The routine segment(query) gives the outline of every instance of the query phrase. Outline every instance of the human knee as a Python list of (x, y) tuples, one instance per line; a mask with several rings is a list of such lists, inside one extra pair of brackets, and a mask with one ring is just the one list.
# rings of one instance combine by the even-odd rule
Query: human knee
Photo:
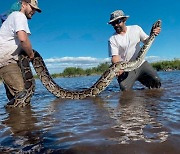
[(160, 88), (161, 86), (161, 81), (159, 77), (156, 77), (155, 84), (155, 88)]
[(150, 90), (152, 88), (160, 88), (161, 86), (161, 81), (159, 77), (157, 75), (154, 80), (151, 81), (149, 86)]
[(17, 82), (19, 83), (15, 83), (14, 86), (17, 93), (18, 93), (24, 90), (24, 82)]
[(18, 66), (16, 65), (18, 64), (11, 64), (9, 65), (8, 65), (4, 68), (3, 75), (2, 75), (4, 83), (7, 87), (12, 95), (16, 95), (14, 94), (18, 93), (24, 89), (24, 81), (20, 70)]
[(120, 84), (120, 87), (121, 91), (127, 91), (132, 89), (132, 86), (124, 85), (125, 84)]

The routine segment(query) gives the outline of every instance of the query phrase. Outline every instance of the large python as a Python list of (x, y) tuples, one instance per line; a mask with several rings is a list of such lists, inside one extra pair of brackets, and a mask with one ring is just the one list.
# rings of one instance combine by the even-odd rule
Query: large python
[[(159, 20), (153, 24), (150, 34), (149, 38), (147, 39), (145, 43), (140, 50), (138, 56), (135, 61), (129, 62), (127, 63), (123, 62), (119, 62), (111, 65), (107, 71), (105, 71), (95, 84), (91, 87), (87, 89), (80, 91), (71, 91), (64, 89), (57, 84), (55, 82), (50, 75), (46, 66), (43, 60), (43, 59), (38, 52), (34, 50), (35, 55), (33, 60), (31, 61), (34, 68), (36, 72), (43, 84), (47, 89), (49, 91), (57, 97), (59, 98), (78, 99), (83, 99), (87, 97), (92, 97), (97, 95), (105, 89), (116, 75), (116, 71), (117, 72), (121, 69), (125, 71), (131, 71), (137, 68), (142, 62), (147, 52), (151, 46), (156, 36), (153, 32), (153, 29), (157, 27), (161, 27), (161, 20)], [(29, 104), (35, 88), (35, 84), (31, 69), (29, 64), (29, 60), (26, 54), (22, 53), (19, 57), (20, 67), (21, 68), (24, 79), (25, 85), (25, 89), (14, 97), (7, 105), (7, 107), (25, 106)]]

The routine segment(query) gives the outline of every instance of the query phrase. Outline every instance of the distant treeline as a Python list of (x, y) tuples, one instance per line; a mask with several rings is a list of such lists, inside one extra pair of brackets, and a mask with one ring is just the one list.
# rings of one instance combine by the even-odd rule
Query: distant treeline
[[(110, 64), (111, 63), (106, 62), (101, 64), (96, 67), (84, 69), (75, 67), (69, 67), (65, 69), (64, 70), (62, 73), (58, 73), (52, 74), (50, 75), (54, 78), (61, 77), (68, 77), (81, 76), (85, 76), (101, 74), (107, 70), (109, 68)], [(168, 61), (164, 61), (152, 63), (151, 64), (155, 70), (156, 69), (158, 71), (167, 71), (176, 70), (180, 70), (180, 60), (178, 59), (173, 59), (175, 60)], [(33, 76), (36, 78), (37, 78), (37, 75)]]
[(50, 75), (54, 78), (59, 77), (67, 77), (82, 76), (86, 76), (98, 74), (101, 74), (109, 68), (110, 64), (107, 62), (105, 63), (103, 63), (99, 65), (96, 67), (84, 69), (77, 67), (69, 67), (65, 69), (64, 70), (62, 73), (56, 73)]
[(175, 60), (167, 61), (163, 61), (152, 63), (153, 68), (154, 68), (158, 71), (167, 71), (176, 70), (180, 70), (180, 59), (173, 59)]
[[(67, 77), (82, 76), (86, 76), (98, 74), (102, 74), (104, 72), (109, 68), (110, 64), (111, 63), (106, 62), (101, 64), (96, 67), (85, 69), (74, 67), (69, 67), (65, 69), (64, 70), (62, 73), (58, 73), (52, 74), (50, 75), (54, 78), (59, 77)], [(155, 70), (156, 69), (158, 71), (165, 71), (176, 70), (180, 70), (180, 60), (178, 59), (173, 59), (175, 60), (168, 61), (164, 61), (152, 63), (151, 64)]]

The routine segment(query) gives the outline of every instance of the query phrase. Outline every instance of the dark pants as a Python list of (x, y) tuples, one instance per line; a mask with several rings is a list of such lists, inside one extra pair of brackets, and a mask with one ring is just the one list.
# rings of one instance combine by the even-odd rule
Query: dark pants
[(128, 90), (132, 89), (133, 85), (134, 85), (135, 81), (139, 81), (141, 83), (145, 86), (151, 89), (152, 88), (160, 88), (161, 84), (161, 82), (159, 76), (158, 77), (157, 73), (147, 61), (145, 61), (140, 67), (134, 70), (129, 72), (125, 72), (118, 77), (118, 82), (122, 91), (127, 90)]

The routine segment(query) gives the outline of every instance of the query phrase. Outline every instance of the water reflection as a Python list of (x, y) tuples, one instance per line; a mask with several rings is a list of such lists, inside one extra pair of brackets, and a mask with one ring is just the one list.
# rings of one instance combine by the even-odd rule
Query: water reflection
[(11, 131), (7, 131), (11, 134), (8, 135), (6, 134), (4, 139), (2, 140), (1, 145), (2, 146), (6, 149), (6, 147), (11, 149), (11, 153), (14, 149), (15, 152), (19, 147), (23, 150), (33, 149), (32, 147), (40, 143), (41, 139), (41, 134), (40, 127), (36, 125), (38, 121), (37, 120), (30, 106), (26, 106), (28, 107), (20, 108), (7, 108), (6, 111), (8, 113), (8, 117), (2, 121), (2, 124), (7, 126), (6, 127)]
[[(160, 153), (170, 149), (172, 153), (179, 153), (179, 120), (180, 115), (179, 104), (179, 85), (178, 74), (167, 77), (169, 73), (165, 75), (162, 85), (164, 89), (148, 90), (137, 90), (137, 88), (133, 91), (123, 92), (119, 92), (119, 88), (117, 83), (113, 83), (96, 98), (89, 98), (82, 100), (73, 100), (57, 99), (52, 95), (37, 81), (36, 91), (32, 99), (31, 107), (27, 108), (15, 108), (11, 110), (5, 110), (4, 105), (6, 99), (2, 84), (0, 87), (0, 115), (1, 119), (0, 130), (0, 153), (5, 151), (7, 153), (36, 153), (59, 153), (65, 153), (68, 149), (67, 153), (92, 153), (93, 149), (97, 153), (116, 153), (120, 151), (120, 153), (129, 150), (127, 153), (132, 153), (135, 151), (138, 153), (152, 153), (157, 152), (157, 147), (160, 147)], [(77, 83), (67, 84), (70, 81), (75, 82), (75, 80), (69, 79), (63, 79), (63, 83), (68, 90), (69, 86), (72, 90), (76, 86), (77, 89), (92, 85), (91, 81), (95, 81), (96, 79), (89, 80), (90, 76), (88, 79), (84, 78), (82, 82), (79, 77)], [(84, 81), (88, 85), (84, 85), (79, 84), (79, 79), (82, 84)], [(59, 80), (60, 85), (62, 84)]]
[[(167, 140), (168, 134), (167, 130), (164, 128), (160, 121), (164, 119), (159, 115), (162, 115), (161, 110), (157, 109), (159, 108), (159, 103), (156, 98), (162, 98), (160, 97), (164, 94), (162, 90), (144, 90), (142, 91), (130, 91), (124, 92), (120, 95), (119, 102), (120, 103), (113, 103), (113, 98), (109, 98), (106, 102), (107, 103), (103, 103), (105, 108), (107, 109), (111, 118), (114, 119), (115, 123), (113, 127), (112, 127), (115, 131), (116, 132), (114, 137), (110, 137), (109, 139), (124, 144), (129, 143), (132, 141), (142, 140), (146, 142), (163, 142)], [(156, 104), (153, 99), (156, 99)], [(101, 100), (102, 104), (103, 100)]]

